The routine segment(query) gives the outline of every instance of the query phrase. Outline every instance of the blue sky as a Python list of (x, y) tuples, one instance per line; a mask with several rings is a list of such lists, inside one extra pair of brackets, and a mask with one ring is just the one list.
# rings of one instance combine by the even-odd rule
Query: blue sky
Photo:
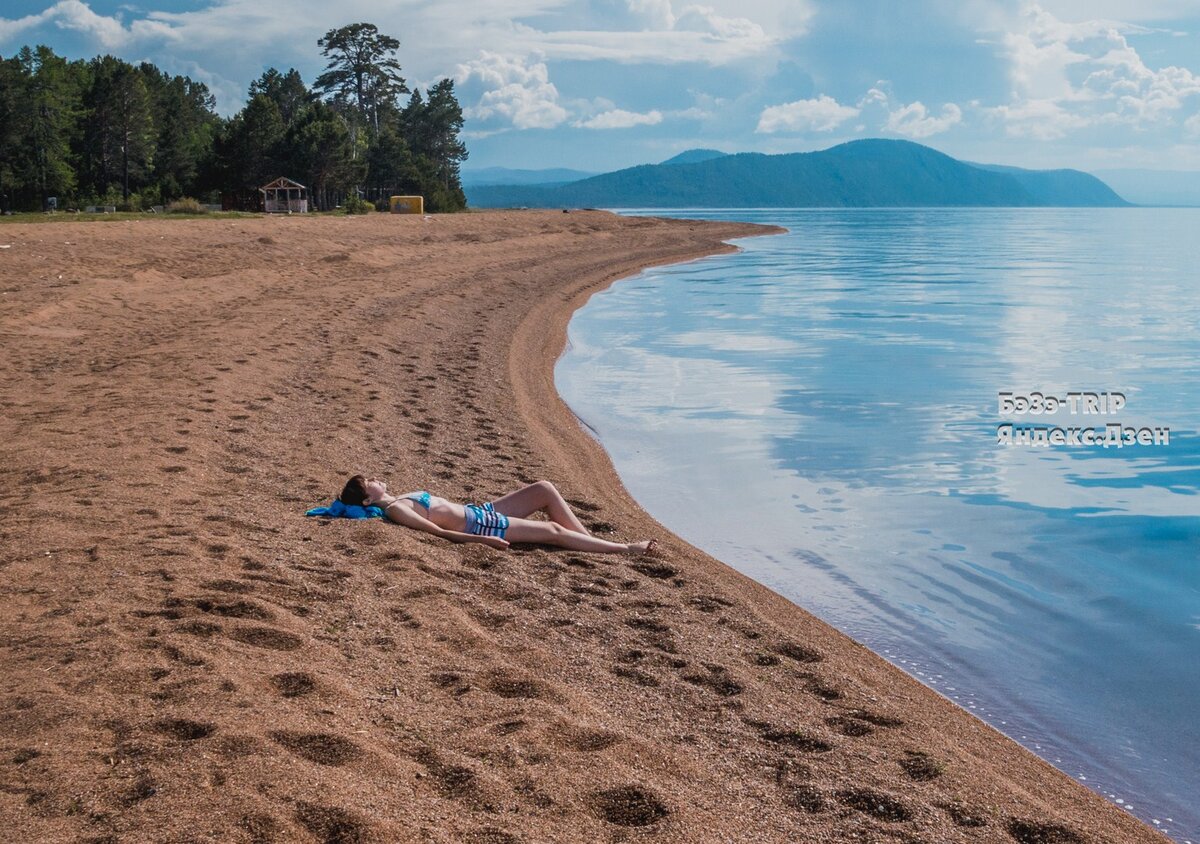
[(0, 7), (0, 54), (10, 55), (24, 44), (43, 43), (72, 58), (110, 53), (208, 83), (226, 116), (242, 106), (248, 84), (267, 67), (296, 67), (310, 84), (324, 66), (315, 42), (326, 30), (364, 20), (401, 40), (400, 60), (409, 83), (423, 86), (453, 76), (467, 114), (468, 167), (569, 167), (599, 171), (659, 160), (691, 147), (776, 153), (820, 149), (857, 137), (889, 137), (916, 140), (968, 160), (1038, 167), (1200, 169), (1200, 0), (691, 0), (492, 0), (454, 3), (405, 0), (144, 0), (6, 0)]

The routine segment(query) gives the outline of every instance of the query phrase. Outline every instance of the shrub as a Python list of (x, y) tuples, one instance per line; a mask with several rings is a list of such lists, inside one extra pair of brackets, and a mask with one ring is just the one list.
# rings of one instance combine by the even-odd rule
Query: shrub
[(366, 214), (371, 212), (375, 209), (372, 204), (361, 198), (356, 196), (350, 196), (342, 203), (343, 210), (347, 215), (358, 214)]
[(202, 214), (207, 213), (207, 209), (200, 204), (198, 200), (189, 197), (185, 197), (171, 202), (166, 208), (166, 213), (181, 214)]

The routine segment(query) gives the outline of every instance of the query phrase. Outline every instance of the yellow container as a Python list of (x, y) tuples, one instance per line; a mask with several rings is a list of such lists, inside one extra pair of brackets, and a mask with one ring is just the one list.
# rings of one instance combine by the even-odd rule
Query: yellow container
[(423, 214), (423, 196), (391, 196), (389, 200), (390, 213), (407, 214)]

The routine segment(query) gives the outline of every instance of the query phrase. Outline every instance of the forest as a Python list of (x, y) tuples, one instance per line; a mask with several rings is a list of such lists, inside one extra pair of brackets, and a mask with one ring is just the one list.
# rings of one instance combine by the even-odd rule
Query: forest
[(366, 22), (329, 30), (317, 43), (328, 65), (309, 87), (296, 70), (269, 69), (250, 85), (244, 107), (229, 119), (219, 115), (208, 86), (187, 77), (165, 73), (149, 62), (134, 65), (109, 55), (72, 62), (44, 46), (24, 47), (10, 58), (0, 57), (0, 212), (112, 206), (125, 211), (149, 210), (186, 198), (231, 209), (252, 210), (259, 208), (259, 187), (282, 175), (307, 186), (310, 206), (317, 209), (385, 207), (389, 194), (422, 195), (428, 211), (449, 212), (466, 208), (459, 170), (468, 153), (460, 137), (464, 117), (450, 78), (440, 80), (422, 92), (407, 85), (396, 56), (400, 43)]

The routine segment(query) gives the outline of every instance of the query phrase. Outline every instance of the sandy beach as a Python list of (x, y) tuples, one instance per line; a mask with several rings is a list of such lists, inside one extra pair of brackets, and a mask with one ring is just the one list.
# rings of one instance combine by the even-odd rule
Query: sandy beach
[[(556, 395), (552, 374), (571, 314), (600, 288), (643, 267), (731, 250), (724, 240), (772, 231), (747, 225), (551, 211), (401, 217), (168, 220), (0, 225), (0, 327), (5, 359), (0, 388), (0, 825), (11, 842), (603, 842), (1162, 842), (1168, 840), (798, 607), (672, 535), (631, 501), (602, 450)], [(487, 501), (538, 478), (555, 482), (595, 534), (621, 541), (658, 537), (665, 555), (639, 559), (518, 546), (507, 552), (446, 542), (387, 523), (304, 518), (306, 508), (328, 503), (351, 473), (385, 476), (395, 492), (424, 488), (454, 500)]]

